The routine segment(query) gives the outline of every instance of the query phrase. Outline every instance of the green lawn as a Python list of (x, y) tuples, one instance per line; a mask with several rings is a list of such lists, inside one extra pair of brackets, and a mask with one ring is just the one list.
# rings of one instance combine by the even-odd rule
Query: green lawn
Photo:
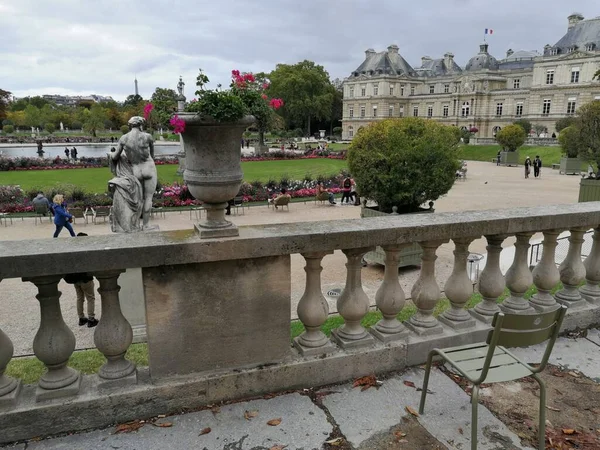
[[(108, 168), (91, 168), (87, 169), (42, 170), (22, 171), (8, 171), (0, 172), (0, 185), (19, 185), (25, 190), (50, 187), (59, 184), (68, 184), (75, 185), (90, 193), (102, 193), (106, 191), (107, 182), (112, 176)], [(330, 159), (304, 159), (298, 160), (259, 161), (243, 162), (242, 167), (245, 181), (260, 180), (266, 182), (271, 176), (276, 180), (280, 179), (282, 175), (286, 174), (292, 179), (303, 179), (306, 173), (310, 173), (315, 179), (317, 175), (334, 175), (347, 166), (346, 161)], [(176, 175), (178, 165), (161, 165), (157, 167), (159, 179), (162, 183), (170, 184), (175, 181), (181, 182), (182, 178)]]
[[(5, 374), (20, 379), (25, 383), (29, 384), (37, 382), (45, 371), (44, 365), (35, 357), (12, 358), (7, 367)], [(97, 349), (83, 350), (74, 352), (69, 361), (68, 365), (86, 374), (96, 373), (106, 360)], [(148, 349), (146, 344), (132, 344), (128, 350), (126, 357), (140, 366), (148, 366)], [(342, 317), (336, 314), (328, 318), (321, 328), (326, 335), (330, 336), (332, 330), (341, 326), (344, 322)], [(383, 317), (379, 311), (369, 311), (361, 322), (364, 327), (372, 327)], [(416, 312), (416, 308), (410, 301), (397, 316), (402, 323), (407, 320)], [(304, 326), (300, 321), (296, 320), (290, 323), (290, 336), (291, 340), (304, 332)], [(444, 298), (437, 304), (433, 314), (437, 316), (447, 310), (450, 306), (449, 300)], [(472, 308), (482, 301), (480, 293), (473, 293), (465, 308)], [(528, 299), (538, 291), (533, 285), (526, 293), (524, 297)], [(506, 288), (504, 292), (497, 300), (499, 304), (510, 294)], [(550, 292), (554, 293), (563, 287), (560, 283)]]
[[(533, 160), (537, 154), (540, 156), (544, 167), (549, 167), (553, 164), (559, 163), (562, 155), (562, 151), (560, 147), (546, 147), (524, 146), (517, 150), (519, 154), (519, 163), (523, 164), (528, 155)], [(498, 145), (466, 145), (461, 148), (462, 158), (466, 160), (491, 162), (492, 158), (495, 158), (501, 147)]]

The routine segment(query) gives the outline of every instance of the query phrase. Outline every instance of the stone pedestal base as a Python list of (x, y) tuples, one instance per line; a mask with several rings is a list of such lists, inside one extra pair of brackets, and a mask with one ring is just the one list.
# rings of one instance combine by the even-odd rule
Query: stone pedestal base
[(116, 389), (127, 386), (137, 384), (138, 381), (137, 370), (136, 368), (130, 375), (117, 379), (105, 379), (101, 377), (98, 377), (98, 388), (103, 390), (108, 389)]
[(469, 316), (466, 320), (462, 320), (458, 321), (456, 320), (452, 320), (442, 315), (438, 316), (438, 320), (451, 328), (455, 330), (464, 330), (476, 327), (476, 320)]
[(428, 336), (440, 334), (443, 334), (443, 327), (438, 323), (432, 327), (423, 327), (415, 325), (409, 321), (404, 324), (408, 329), (420, 336)]
[(67, 386), (61, 388), (55, 389), (45, 389), (38, 386), (36, 390), (35, 397), (37, 402), (59, 398), (67, 397), (77, 395), (79, 392), (82, 378), (80, 373), (75, 382)]
[(20, 380), (16, 380), (16, 387), (10, 392), (4, 395), (0, 396), (0, 409), (5, 408), (12, 408), (16, 406), (18, 397), (21, 391), (22, 384)]
[(532, 305), (536, 312), (540, 313), (544, 313), (553, 311), (557, 310), (560, 306), (557, 302), (556, 304), (549, 305), (545, 305), (533, 304)]
[(384, 343), (401, 340), (405, 340), (409, 334), (408, 330), (404, 327), (399, 332), (395, 333), (384, 333), (379, 330), (375, 327), (373, 327), (368, 330), (371, 334)]
[(586, 300), (583, 298), (574, 301), (561, 298), (560, 299), (557, 295), (556, 300), (559, 304), (566, 306), (570, 309), (579, 309), (584, 308), (587, 304)]
[(228, 237), (232, 237), (239, 236), (239, 231), (238, 227), (232, 224), (231, 226), (222, 228), (205, 228), (197, 224), (194, 225), (196, 231), (200, 236), (202, 238), (211, 238)]
[(469, 313), (476, 319), (483, 322), (488, 324), (492, 322), (494, 317), (493, 315), (485, 315), (480, 313), (473, 308), (469, 310)]
[(322, 346), (318, 347), (309, 347), (302, 345), (299, 341), (299, 337), (295, 337), (293, 341), (293, 345), (299, 352), (303, 356), (316, 356), (325, 355), (334, 352), (336, 349), (335, 345), (329, 340)]
[(600, 297), (599, 297), (588, 295), (583, 292), (581, 292), (581, 295), (584, 300), (595, 305), (600, 305)]
[(529, 306), (525, 309), (521, 309), (511, 308), (509, 305), (501, 304), (499, 306), (502, 312), (508, 313), (511, 314), (521, 314), (525, 315), (530, 314), (534, 314), (537, 312), (536, 311), (533, 307)]
[(373, 345), (376, 342), (372, 335), (368, 333), (363, 337), (359, 339), (352, 340), (344, 337), (339, 334), (339, 330), (337, 329), (332, 331), (331, 337), (340, 347), (344, 349), (357, 348), (369, 346)]

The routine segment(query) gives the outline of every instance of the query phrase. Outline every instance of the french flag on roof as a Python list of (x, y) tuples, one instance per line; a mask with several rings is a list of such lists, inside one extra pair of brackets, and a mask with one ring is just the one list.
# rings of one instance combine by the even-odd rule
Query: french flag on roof
[(485, 28), (485, 34), (488, 35), (488, 34), (491, 35), (493, 34), (493, 29), (491, 29)]

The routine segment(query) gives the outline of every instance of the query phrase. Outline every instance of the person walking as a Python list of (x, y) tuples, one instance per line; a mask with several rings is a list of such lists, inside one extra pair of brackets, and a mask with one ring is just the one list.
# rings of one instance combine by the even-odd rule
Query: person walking
[(499, 150), (496, 157), (496, 162), (497, 166), (500, 166), (501, 158), (501, 151)]
[(77, 158), (78, 152), (76, 148), (77, 147), (73, 147), (71, 151), (71, 156), (74, 161), (77, 161)]
[(525, 162), (525, 179), (528, 179), (529, 177), (530, 172), (530, 168), (532, 164), (532, 162), (529, 156), (527, 156)]
[(351, 196), (352, 180), (349, 175), (343, 180), (342, 185), (342, 197), (340, 203), (341, 204), (343, 204), (345, 199), (346, 200), (346, 204), (350, 204), (350, 202), (352, 198)]
[(52, 210), (54, 214), (54, 222), (56, 229), (53, 237), (57, 238), (64, 227), (70, 232), (71, 237), (75, 237), (75, 234), (71, 225), (72, 221), (72, 215), (67, 212), (66, 203), (62, 194), (56, 194), (53, 199)]
[(541, 172), (542, 162), (538, 154), (536, 156), (533, 162), (534, 173), (534, 177), (537, 178), (541, 176)]
[[(97, 326), (99, 322), (95, 317), (95, 299), (93, 275), (86, 273), (65, 274), (64, 279), (67, 284), (73, 284), (76, 292), (77, 300), (76, 306), (79, 319), (78, 325), (82, 326), (86, 325), (90, 328)], [(84, 300), (87, 300), (87, 318), (84, 314)], [(79, 232), (76, 237), (89, 236), (85, 233)]]
[(70, 156), (70, 152), (68, 148), (66, 146), (64, 152), (67, 160), (69, 160)]

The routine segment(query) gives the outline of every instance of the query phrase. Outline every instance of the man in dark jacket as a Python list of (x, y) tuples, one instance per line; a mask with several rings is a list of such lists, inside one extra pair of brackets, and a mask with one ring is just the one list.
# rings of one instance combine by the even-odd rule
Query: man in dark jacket
[[(89, 328), (95, 327), (99, 322), (95, 317), (95, 299), (93, 275), (86, 273), (76, 273), (63, 276), (66, 283), (74, 285), (77, 297), (77, 311), (79, 318), (79, 326), (83, 326), (87, 324)], [(84, 299), (87, 300), (87, 309), (88, 317), (86, 318), (83, 311), (83, 307)], [(76, 237), (87, 236), (87, 233), (78, 233)]]
[(538, 154), (536, 156), (533, 162), (534, 173), (534, 177), (536, 178), (540, 176), (541, 166), (542, 168), (542, 162)]

